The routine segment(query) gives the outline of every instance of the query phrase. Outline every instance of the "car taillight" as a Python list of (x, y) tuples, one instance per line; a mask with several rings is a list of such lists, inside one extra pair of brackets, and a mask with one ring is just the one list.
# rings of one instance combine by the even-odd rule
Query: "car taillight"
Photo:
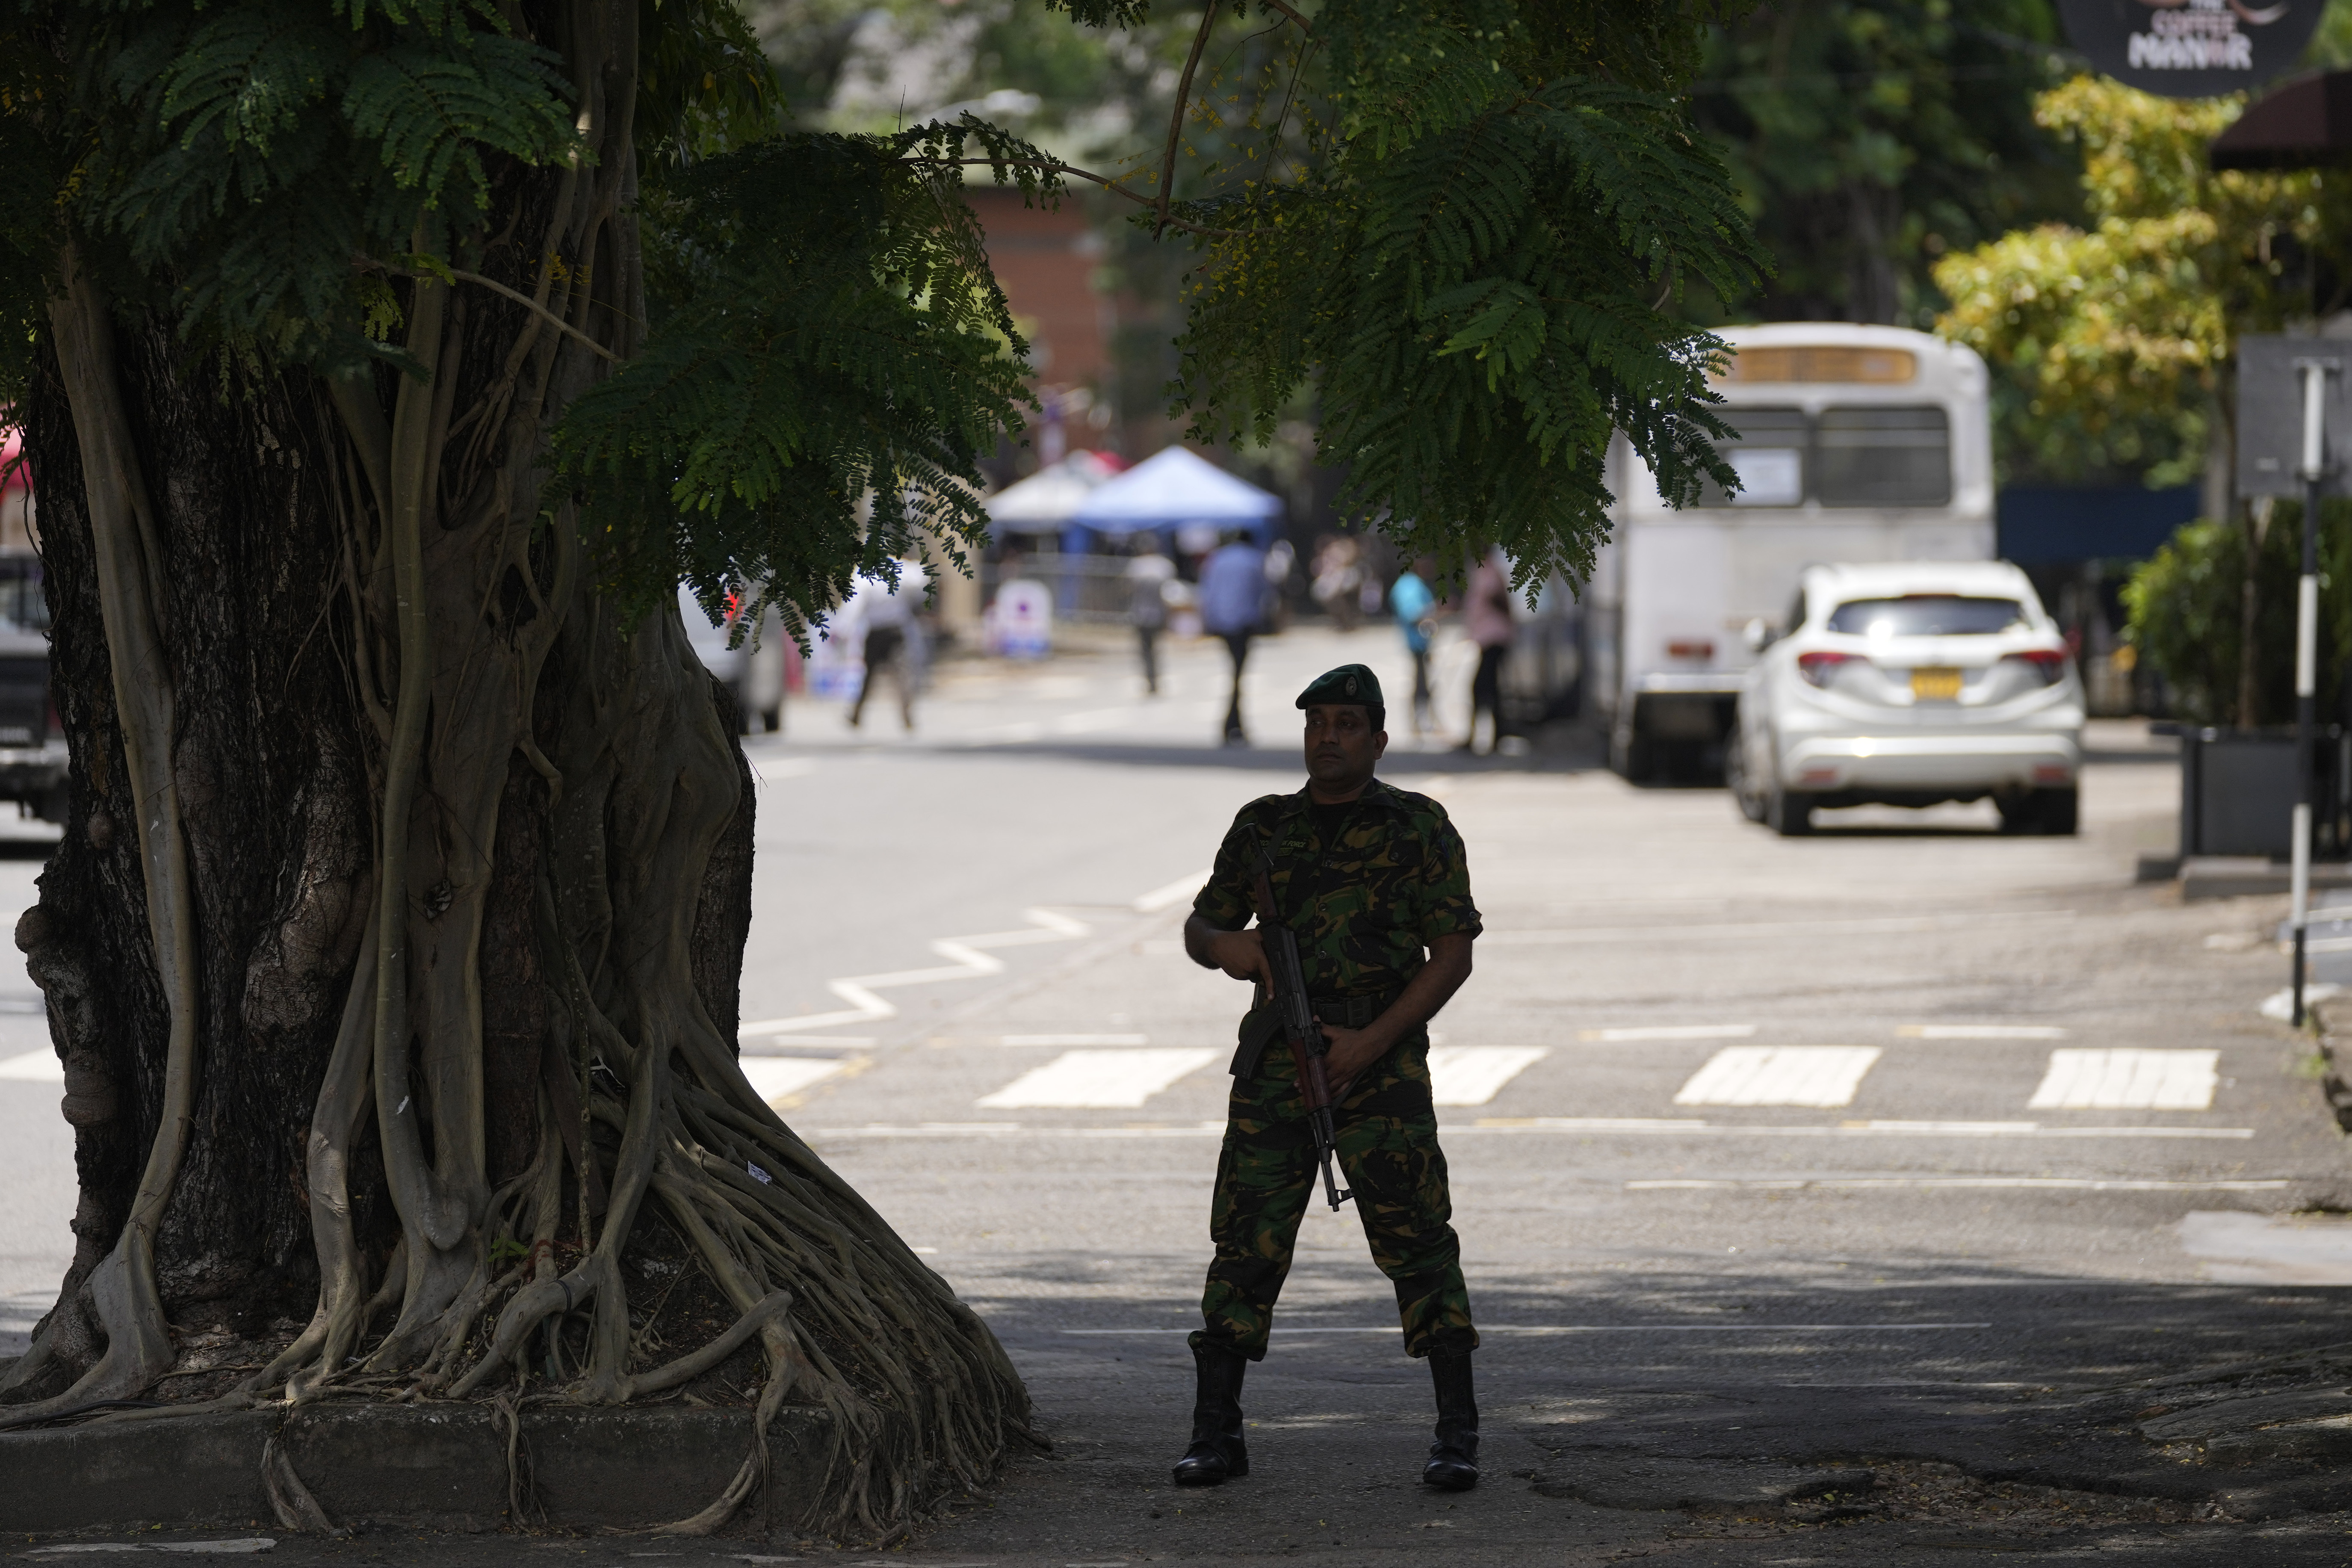
[(2063, 649), (2034, 649), (2007, 655), (2008, 659), (2025, 663), (2038, 673), (2044, 685), (2056, 684), (2063, 676), (2068, 656)]
[(1850, 663), (1858, 664), (1865, 662), (1860, 656), (1836, 651), (1813, 651), (1800, 654), (1797, 660), (1799, 674), (1810, 683), (1819, 687), (1825, 687), (1840, 667)]

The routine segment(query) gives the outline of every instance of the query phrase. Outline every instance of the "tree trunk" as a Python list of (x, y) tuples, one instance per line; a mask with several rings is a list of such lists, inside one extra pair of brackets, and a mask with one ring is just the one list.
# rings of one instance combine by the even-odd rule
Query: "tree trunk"
[[(357, 1390), (408, 1398), (487, 1397), (534, 1379), (572, 1403), (616, 1403), (696, 1380), (757, 1384), (760, 1430), (787, 1396), (826, 1408), (837, 1436), (827, 1521), (884, 1531), (989, 1471), (1026, 1425), (1026, 1395), (988, 1330), (759, 1099), (736, 1067), (737, 984), (750, 915), (751, 795), (730, 698), (700, 668), (673, 610), (626, 628), (600, 600), (567, 504), (542, 512), (538, 467), (551, 420), (635, 342), (645, 312), (633, 222), (634, 16), (583, 4), (542, 21), (570, 55), (593, 163), (502, 171), (489, 229), (457, 246), (467, 276), (403, 285), (404, 349), (424, 374), (268, 374), (193, 351), (161, 320), (116, 314), (69, 255), (53, 353), (24, 414), (42, 515), (59, 710), (72, 752), (70, 823), (17, 932), (65, 1061), (81, 1189), (75, 1263), (30, 1354), (0, 1374), (0, 1427), (137, 1394), (217, 1407)], [(680, 1527), (715, 1529), (758, 1486), (757, 1451), (724, 1496)], [(212, 1330), (203, 1363), (173, 1338)]]

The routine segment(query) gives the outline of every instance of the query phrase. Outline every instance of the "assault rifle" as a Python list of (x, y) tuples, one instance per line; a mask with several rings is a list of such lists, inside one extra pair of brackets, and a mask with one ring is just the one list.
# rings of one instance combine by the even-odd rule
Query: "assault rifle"
[(1271, 999), (1294, 1057), (1329, 1205), (1334, 1212), (1352, 1194), (1338, 1187), (1335, 1177), (1336, 1130), (1325, 1060), (1328, 1044), (1307, 992), (1296, 934), (1278, 921), (1272, 888), (1270, 858), (1261, 851), (1255, 879), (1255, 905), (1271, 980)]

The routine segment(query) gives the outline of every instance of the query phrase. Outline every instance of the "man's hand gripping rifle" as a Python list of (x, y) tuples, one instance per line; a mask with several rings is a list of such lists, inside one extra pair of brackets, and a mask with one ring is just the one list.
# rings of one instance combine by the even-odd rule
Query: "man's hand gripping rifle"
[(1329, 1206), (1336, 1212), (1351, 1193), (1338, 1188), (1335, 1176), (1336, 1131), (1325, 1059), (1328, 1045), (1307, 993), (1296, 935), (1277, 919), (1271, 881), (1272, 860), (1261, 851), (1255, 879), (1255, 900), (1272, 988), (1272, 999), (1297, 1066)]

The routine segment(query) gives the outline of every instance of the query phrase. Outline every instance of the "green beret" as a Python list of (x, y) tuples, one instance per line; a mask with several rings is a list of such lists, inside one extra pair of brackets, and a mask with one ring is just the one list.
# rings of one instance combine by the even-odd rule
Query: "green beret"
[(1296, 706), (1302, 710), (1317, 704), (1330, 705), (1354, 704), (1384, 709), (1385, 704), (1379, 680), (1369, 668), (1361, 664), (1347, 664), (1329, 670), (1314, 680), (1297, 698)]

